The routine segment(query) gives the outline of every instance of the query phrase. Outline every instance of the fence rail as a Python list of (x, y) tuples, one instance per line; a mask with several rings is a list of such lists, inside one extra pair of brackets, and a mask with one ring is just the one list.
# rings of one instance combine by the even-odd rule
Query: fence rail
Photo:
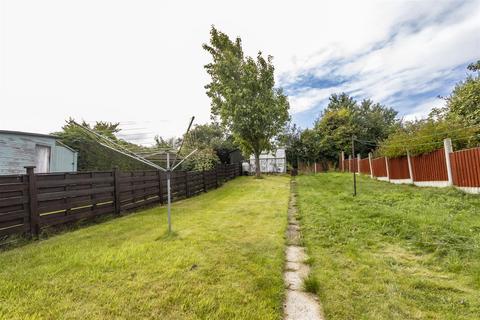
[[(343, 153), (340, 157), (340, 167), (343, 171), (369, 174), (373, 177), (381, 180), (385, 180), (395, 183), (412, 183), (419, 186), (435, 186), (439, 187), (450, 186), (454, 186), (467, 192), (474, 193), (480, 193), (480, 147), (456, 151), (453, 151), (450, 139), (445, 139), (444, 143), (445, 147), (424, 155), (410, 156), (391, 158), (382, 157), (371, 159), (371, 155), (367, 158), (358, 160), (358, 158), (348, 159), (344, 159)], [(360, 168), (354, 165), (359, 162)]]
[[(89, 172), (40, 174), (33, 174), (33, 167), (29, 167), (25, 175), (16, 175), (0, 176), (0, 236), (15, 234), (26, 234), (38, 235), (41, 229), (110, 214), (119, 214), (123, 212), (155, 204), (164, 204), (167, 200), (167, 186), (166, 173), (159, 171), (144, 171), (122, 172), (118, 170)], [(172, 201), (191, 197), (218, 187), (227, 181), (241, 175), (241, 164), (236, 164), (217, 166), (214, 170), (190, 172), (171, 172), (171, 191)]]

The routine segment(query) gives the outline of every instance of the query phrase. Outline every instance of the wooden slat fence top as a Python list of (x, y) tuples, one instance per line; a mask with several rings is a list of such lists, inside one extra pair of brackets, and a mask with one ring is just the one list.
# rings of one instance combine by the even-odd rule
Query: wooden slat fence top
[[(122, 172), (118, 170), (68, 173), (34, 174), (30, 167), (28, 175), (16, 175), (0, 176), (0, 236), (29, 232), (35, 235), (43, 228), (116, 213), (125, 212), (166, 201), (166, 173), (156, 170)], [(206, 171), (176, 171), (171, 173), (171, 187), (172, 201), (182, 199), (208, 191), (241, 174), (241, 167), (237, 164), (232, 165), (219, 165), (215, 169)]]

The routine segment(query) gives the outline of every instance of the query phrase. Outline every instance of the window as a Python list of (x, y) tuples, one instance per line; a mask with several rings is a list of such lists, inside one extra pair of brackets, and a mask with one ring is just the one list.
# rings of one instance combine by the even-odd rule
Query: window
[(48, 173), (50, 170), (50, 160), (51, 150), (49, 146), (36, 145), (35, 148), (35, 165), (36, 167), (35, 172), (38, 173)]

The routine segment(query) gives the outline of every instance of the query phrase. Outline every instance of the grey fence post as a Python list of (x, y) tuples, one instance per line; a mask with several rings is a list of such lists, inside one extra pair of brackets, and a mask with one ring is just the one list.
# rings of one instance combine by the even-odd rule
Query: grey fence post
[(361, 170), (360, 172), (360, 165), (361, 161), (360, 163), (361, 158), (359, 157), (361, 157), (360, 152), (357, 156), (357, 170), (360, 175)]
[(407, 149), (407, 160), (409, 172), (410, 180), (411, 178), (412, 183), (414, 182), (413, 171), (412, 163), (410, 153)]
[(349, 172), (352, 172), (352, 155), (349, 155)]
[(37, 195), (37, 190), (36, 177), (34, 172), (35, 166), (25, 166), (27, 177), (28, 175), (28, 188), (29, 210), (29, 216), (30, 232), (33, 237), (38, 237), (40, 230), (40, 225), (38, 208)]
[(345, 170), (344, 164), (345, 156), (344, 151), (341, 151), (341, 171), (344, 172)]
[(453, 151), (453, 148), (451, 139), (450, 138), (446, 138), (445, 140), (444, 138), (444, 146), (446, 165), (447, 169), (448, 181), (448, 185), (451, 186), (453, 185), (453, 178), (451, 164), (450, 157), (450, 153), (454, 152)]
[(390, 180), (390, 175), (389, 168), (388, 157), (385, 157), (386, 171), (387, 175), (387, 179)]
[(368, 155), (369, 163), (370, 173), (370, 177), (373, 179), (374, 178), (373, 173), (372, 159), (373, 157), (371, 151)]

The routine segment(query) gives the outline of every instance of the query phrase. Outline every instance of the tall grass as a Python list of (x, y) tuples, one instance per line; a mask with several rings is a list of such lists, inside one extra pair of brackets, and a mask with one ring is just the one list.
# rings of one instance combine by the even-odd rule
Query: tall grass
[(298, 176), (298, 202), (304, 238), (313, 262), (313, 272), (319, 281), (319, 294), (327, 319), (480, 319), (480, 196), (468, 195), (452, 189), (421, 188), (410, 186), (399, 186), (373, 180), (363, 176), (358, 180), (358, 197), (352, 197), (352, 176), (345, 174), (330, 173), (313, 176)]

